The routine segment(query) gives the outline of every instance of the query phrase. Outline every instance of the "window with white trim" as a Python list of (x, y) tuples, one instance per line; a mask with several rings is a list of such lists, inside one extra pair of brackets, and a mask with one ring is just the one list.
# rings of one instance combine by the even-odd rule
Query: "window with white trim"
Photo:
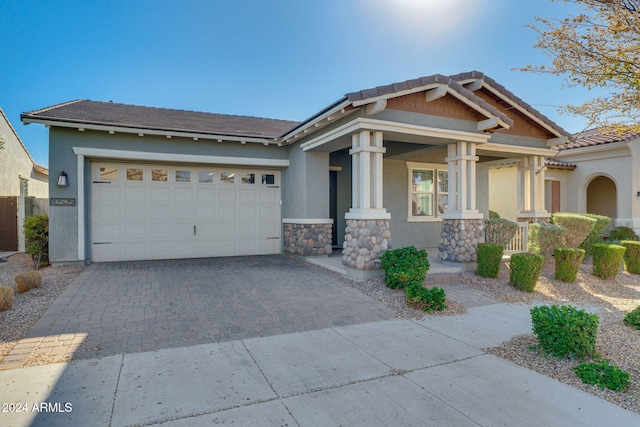
[(448, 204), (448, 170), (446, 165), (441, 165), (411, 162), (407, 162), (409, 173), (409, 194), (408, 221), (426, 221), (438, 218), (447, 210)]

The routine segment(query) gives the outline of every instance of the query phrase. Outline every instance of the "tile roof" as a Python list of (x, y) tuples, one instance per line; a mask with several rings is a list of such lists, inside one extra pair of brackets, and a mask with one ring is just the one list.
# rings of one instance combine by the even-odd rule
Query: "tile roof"
[(191, 111), (131, 105), (109, 102), (103, 102), (87, 100), (77, 100), (22, 114), (21, 119), (35, 119), (80, 124), (124, 127), (145, 130), (197, 133), (205, 135), (217, 135), (274, 139), (298, 124), (298, 122), (282, 120)]
[(578, 165), (558, 160), (551, 158), (545, 158), (545, 166), (558, 169), (570, 169), (572, 170), (576, 168), (577, 166)]
[(591, 129), (586, 131), (574, 134), (572, 141), (557, 147), (558, 150), (567, 150), (571, 149), (595, 146), (618, 142), (626, 142), (640, 138), (640, 133), (628, 133), (620, 135), (614, 132), (607, 133), (603, 133), (598, 129)]

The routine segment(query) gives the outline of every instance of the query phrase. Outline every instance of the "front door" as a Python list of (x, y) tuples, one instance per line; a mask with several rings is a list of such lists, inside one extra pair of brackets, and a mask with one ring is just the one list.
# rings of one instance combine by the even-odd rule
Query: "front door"
[(330, 190), (329, 201), (330, 217), (333, 221), (332, 247), (338, 247), (337, 238), (337, 206), (337, 171), (329, 171), (330, 175), (329, 190)]

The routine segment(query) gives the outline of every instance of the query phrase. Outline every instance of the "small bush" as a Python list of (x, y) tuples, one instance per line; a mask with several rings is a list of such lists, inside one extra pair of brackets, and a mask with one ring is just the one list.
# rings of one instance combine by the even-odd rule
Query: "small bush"
[(613, 390), (623, 390), (627, 388), (630, 383), (630, 374), (605, 360), (599, 362), (583, 363), (575, 367), (574, 370), (583, 383), (597, 386), (601, 389), (607, 388)]
[(592, 229), (590, 233), (587, 237), (579, 247), (585, 250), (587, 258), (592, 256), (592, 245), (600, 241), (604, 231), (608, 226), (611, 220), (609, 217), (600, 215), (590, 214), (580, 214), (586, 217), (591, 218), (596, 220), (596, 222)]
[(609, 240), (618, 241), (628, 240), (633, 241), (638, 241), (640, 240), (634, 230), (628, 227), (623, 226), (619, 226), (612, 229), (609, 235)]
[(598, 316), (571, 306), (554, 306), (541, 306), (535, 307), (530, 310), (533, 326), (533, 331), (537, 337), (540, 348), (547, 353), (557, 358), (574, 357), (580, 358), (597, 356), (596, 347), (596, 338), (599, 321)]
[(17, 287), (18, 293), (23, 293), (28, 291), (32, 289), (41, 287), (42, 283), (42, 278), (41, 274), (37, 271), (28, 271), (15, 276), (15, 280)]
[(495, 243), (504, 246), (508, 245), (512, 241), (518, 230), (518, 225), (516, 222), (500, 218), (485, 220), (485, 234), (487, 243)]
[(632, 274), (640, 274), (640, 242), (626, 240), (621, 242), (621, 245), (625, 247), (625, 251), (623, 256), (624, 264), (626, 271)]
[(534, 223), (529, 225), (528, 243), (527, 248), (528, 252), (541, 255), (545, 257), (551, 257), (555, 249), (563, 246), (564, 236), (567, 230), (563, 227), (554, 224), (538, 223)]
[(24, 219), (23, 227), (25, 238), (25, 252), (31, 255), (34, 265), (36, 270), (43, 266), (49, 265), (49, 255), (48, 251), (49, 241), (49, 223), (47, 215), (36, 215)]
[(489, 219), (495, 219), (500, 218), (500, 217), (499, 213), (495, 212), (496, 211), (489, 210)]
[(4, 285), (0, 285), (0, 312), (8, 310), (12, 308), (14, 300), (14, 292), (12, 287)]
[(426, 250), (419, 250), (412, 246), (385, 251), (380, 258), (381, 262), (381, 267), (385, 272), (384, 280), (387, 287), (392, 289), (403, 288), (410, 284), (416, 283), (423, 284), (425, 276), (430, 266), (428, 259), (428, 255)]
[(544, 257), (540, 255), (527, 253), (517, 253), (510, 256), (510, 284), (517, 288), (517, 289), (529, 292), (533, 292), (544, 263)]
[(615, 278), (620, 270), (625, 250), (625, 247), (614, 244), (606, 244), (600, 243), (593, 245), (593, 267), (592, 274), (603, 279), (610, 279)]
[(446, 301), (446, 295), (443, 289), (436, 287), (429, 289), (425, 288), (421, 283), (414, 283), (405, 287), (406, 300), (409, 305), (423, 310), (429, 312), (433, 310), (441, 311), (447, 308)]
[(477, 258), (477, 265), (476, 274), (485, 277), (497, 278), (504, 250), (502, 245), (495, 243), (480, 243), (476, 246), (478, 247)]
[(625, 315), (624, 319), (624, 323), (629, 326), (634, 328), (640, 330), (640, 306), (639, 306), (633, 310)]
[(596, 223), (596, 220), (579, 214), (569, 213), (554, 213), (552, 216), (552, 220), (553, 224), (561, 226), (567, 230), (564, 236), (562, 247), (575, 248), (582, 244), (589, 235)]
[(574, 282), (577, 277), (577, 273), (586, 253), (586, 250), (575, 248), (558, 248), (554, 251), (555, 269), (554, 278), (566, 282)]

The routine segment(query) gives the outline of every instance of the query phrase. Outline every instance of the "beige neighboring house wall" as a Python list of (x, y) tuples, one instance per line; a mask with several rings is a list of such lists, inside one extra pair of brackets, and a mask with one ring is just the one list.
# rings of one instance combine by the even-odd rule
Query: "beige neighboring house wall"
[[(26, 213), (24, 196), (35, 197), (34, 214), (48, 213), (48, 168), (36, 165), (17, 133), (0, 107), (0, 137), (4, 142), (4, 148), (0, 150), (0, 196), (18, 196), (18, 222), (19, 250), (24, 251), (24, 236), (22, 232), (22, 224)], [(26, 181), (26, 194), (24, 194)]]

